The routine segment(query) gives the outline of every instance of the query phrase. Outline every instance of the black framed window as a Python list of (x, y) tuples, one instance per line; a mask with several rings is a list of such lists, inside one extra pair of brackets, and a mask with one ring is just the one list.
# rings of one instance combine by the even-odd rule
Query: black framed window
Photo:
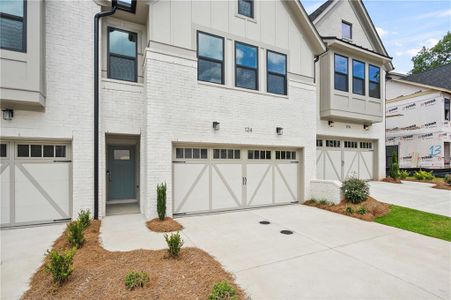
[(137, 82), (137, 34), (133, 32), (130, 32), (116, 28), (108, 27), (108, 78), (128, 81)]
[(258, 90), (258, 49), (257, 47), (239, 42), (235, 42), (235, 86), (248, 89)]
[(8, 50), (22, 52), (26, 52), (26, 0), (0, 0), (0, 48)]
[(276, 94), (287, 95), (287, 58), (285, 54), (278, 53), (267, 49), (267, 92)]
[(198, 68), (198, 80), (210, 82), (220, 84), (224, 84), (224, 39), (225, 38), (202, 32), (197, 32), (197, 46)]
[(335, 68), (334, 85), (335, 89), (338, 90), (348, 92), (348, 59), (347, 57), (336, 54), (335, 53), (334, 61), (335, 59), (334, 70)]
[(113, 7), (117, 7), (118, 9), (126, 11), (131, 13), (135, 13), (136, 11), (136, 0), (113, 0), (112, 2), (113, 6), (112, 4)]
[(342, 21), (341, 29), (342, 31), (342, 38), (352, 40), (352, 24), (345, 21)]
[(450, 99), (446, 98), (444, 100), (444, 116), (446, 121), (450, 121), (451, 119), (451, 114)]
[(357, 60), (353, 60), (352, 63), (353, 63), (352, 68), (352, 74), (353, 78), (352, 85), (352, 89), (354, 94), (365, 95), (365, 63)]
[(6, 143), (2, 143), (1, 145), (0, 143), (0, 157), (7, 157), (7, 145)]
[(369, 96), (375, 98), (380, 98), (380, 68), (376, 66), (372, 65), (369, 65)]
[(254, 1), (252, 0), (238, 0), (238, 14), (251, 18), (254, 18)]

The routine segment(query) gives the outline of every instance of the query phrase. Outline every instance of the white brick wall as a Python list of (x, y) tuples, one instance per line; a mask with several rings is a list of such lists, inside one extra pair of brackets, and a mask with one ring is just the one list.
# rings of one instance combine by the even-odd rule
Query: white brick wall
[(341, 187), (342, 185), (340, 181), (326, 180), (311, 180), (311, 199), (320, 200), (324, 199), (328, 201), (332, 202), (336, 204), (340, 203), (340, 202), (343, 197), (341, 191)]

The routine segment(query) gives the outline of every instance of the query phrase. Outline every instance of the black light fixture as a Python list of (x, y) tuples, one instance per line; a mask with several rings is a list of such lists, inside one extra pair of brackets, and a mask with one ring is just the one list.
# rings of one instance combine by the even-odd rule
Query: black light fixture
[(126, 11), (134, 14), (136, 11), (136, 0), (112, 0), (112, 5), (113, 9), (114, 7), (120, 10)]
[(334, 127), (334, 122), (332, 121), (328, 121), (328, 126), (330, 127)]
[(213, 129), (216, 131), (220, 129), (220, 123), (216, 121), (215, 120), (212, 124)]
[(2, 109), (3, 119), (6, 120), (12, 120), (14, 115), (14, 110), (12, 109)]
[(277, 135), (283, 135), (283, 128), (281, 127), (276, 127), (276, 131)]
[(364, 124), (363, 127), (364, 130), (367, 131), (369, 130), (370, 125), (368, 125)]

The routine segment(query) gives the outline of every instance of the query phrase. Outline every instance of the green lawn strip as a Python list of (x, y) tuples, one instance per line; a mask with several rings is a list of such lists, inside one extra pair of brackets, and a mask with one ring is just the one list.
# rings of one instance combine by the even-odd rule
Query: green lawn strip
[(376, 218), (374, 221), (378, 223), (406, 230), (425, 235), (449, 241), (451, 241), (451, 218), (446, 216), (438, 215), (413, 209), (408, 208), (395, 205), (391, 205), (389, 213), (381, 217)]

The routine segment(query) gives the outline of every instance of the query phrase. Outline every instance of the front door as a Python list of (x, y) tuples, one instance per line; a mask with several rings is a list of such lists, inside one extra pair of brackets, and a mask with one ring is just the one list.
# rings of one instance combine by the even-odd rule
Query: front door
[(135, 180), (135, 145), (108, 145), (108, 165), (107, 169), (108, 193), (108, 200), (115, 200), (136, 199)]

